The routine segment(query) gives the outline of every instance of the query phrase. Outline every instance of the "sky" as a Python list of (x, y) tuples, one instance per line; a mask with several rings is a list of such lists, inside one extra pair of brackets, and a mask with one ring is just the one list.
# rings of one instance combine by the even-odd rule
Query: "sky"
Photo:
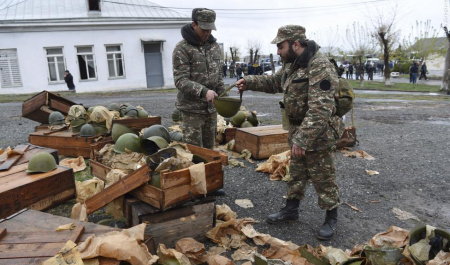
[(229, 51), (229, 46), (237, 46), (241, 51), (241, 56), (248, 55), (249, 43), (259, 43), (264, 54), (272, 53), (276, 56), (276, 45), (269, 43), (275, 38), (277, 31), (280, 26), (291, 24), (297, 24), (305, 27), (307, 38), (315, 40), (322, 46), (336, 44), (344, 50), (348, 50), (349, 46), (345, 44), (345, 30), (355, 22), (372, 27), (373, 21), (381, 17), (391, 20), (395, 13), (395, 24), (402, 39), (408, 36), (412, 26), (418, 21), (423, 22), (430, 20), (431, 26), (438, 32), (437, 37), (444, 37), (445, 35), (441, 25), (448, 25), (450, 17), (448, 13), (449, 11), (450, 0), (321, 0), (309, 1), (287, 0), (194, 0), (152, 0), (150, 1), (166, 7), (172, 7), (177, 11), (190, 16), (193, 8), (201, 7), (213, 9), (217, 12), (216, 25), (217, 31), (213, 31), (213, 35), (219, 42), (224, 44), (225, 51)]

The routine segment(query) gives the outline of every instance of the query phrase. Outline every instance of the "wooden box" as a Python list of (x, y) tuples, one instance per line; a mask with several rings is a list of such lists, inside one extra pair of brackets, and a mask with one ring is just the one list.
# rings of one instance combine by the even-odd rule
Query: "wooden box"
[(120, 119), (113, 119), (112, 124), (118, 123), (123, 125), (137, 132), (144, 128), (150, 127), (151, 125), (160, 124), (161, 124), (161, 117), (159, 116), (153, 116), (155, 117), (140, 118)]
[(200, 242), (206, 241), (206, 233), (214, 227), (215, 213), (215, 207), (214, 200), (209, 197), (201, 201), (184, 205), (167, 211), (162, 211), (144, 202), (134, 199), (125, 199), (125, 205), (126, 213), (125, 217), (129, 220), (130, 225), (134, 226), (144, 222), (148, 224), (145, 231), (146, 244), (150, 252), (155, 254), (158, 246), (161, 242), (170, 248), (174, 248), (177, 241), (182, 238), (191, 237)]
[(32, 205), (37, 203), (34, 208), (42, 210), (64, 200), (72, 197), (76, 195), (73, 170), (70, 168), (59, 166), (56, 169), (46, 173), (38, 173), (28, 174), (26, 171), (28, 167), (28, 163), (23, 163), (12, 167), (7, 171), (0, 172), (0, 218), (3, 218)]
[[(113, 231), (118, 231), (119, 229), (87, 222), (80, 221), (33, 210), (24, 210), (0, 221), (0, 264), (5, 265), (38, 265), (57, 254), (69, 239), (78, 244), (83, 242), (91, 235), (98, 235)], [(119, 265), (121, 262), (114, 259), (101, 257), (98, 264), (103, 265)], [(70, 223), (74, 223), (76, 227), (74, 230), (59, 231), (55, 231), (55, 228)]]
[[(173, 171), (162, 171), (160, 174), (161, 189), (150, 185), (144, 185), (130, 192), (131, 195), (161, 210), (166, 209), (190, 200), (196, 198), (203, 196), (197, 192), (195, 188), (191, 187), (190, 180), (191, 182), (189, 168)], [(215, 151), (187, 144), (189, 150), (193, 153), (201, 156), (210, 162), (205, 164), (206, 183), (208, 192), (217, 191), (223, 187), (223, 173), (222, 165), (227, 163), (227, 156)], [(91, 158), (90, 164), (92, 175), (104, 180), (106, 175), (112, 169), (92, 159)], [(94, 148), (101, 148), (99, 144)]]
[(42, 123), (47, 124), (49, 115), (53, 111), (59, 111), (66, 116), (71, 106), (77, 104), (58, 95), (44, 90), (40, 93), (25, 101), (22, 105), (22, 116), (35, 121)]
[(264, 126), (245, 128), (238, 128), (235, 133), (235, 151), (240, 152), (245, 149), (250, 151), (254, 159), (264, 159), (268, 158), (272, 155), (280, 153), (289, 150), (289, 147), (287, 139), (288, 135), (288, 131), (282, 129), (282, 125), (272, 125), (270, 126)]

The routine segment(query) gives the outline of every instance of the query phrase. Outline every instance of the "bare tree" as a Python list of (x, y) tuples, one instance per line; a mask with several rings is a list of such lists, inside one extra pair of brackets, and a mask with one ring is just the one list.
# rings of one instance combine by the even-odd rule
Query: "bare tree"
[(232, 45), (231, 47), (230, 45), (230, 50), (231, 58), (233, 63), (237, 61), (238, 59), (239, 61), (240, 52), (240, 48), (236, 45)]
[(254, 65), (257, 60), (259, 51), (261, 50), (261, 44), (260, 40), (256, 39), (249, 39), (247, 43), (247, 48), (249, 51), (250, 59), (250, 63)]
[(389, 69), (390, 54), (394, 51), (394, 47), (398, 42), (399, 31), (395, 29), (396, 16), (394, 15), (397, 13), (395, 9), (390, 18), (386, 18), (380, 11), (376, 18), (371, 20), (374, 26), (374, 30), (373, 37), (379, 42), (383, 54), (384, 72), (384, 80), (386, 86), (390, 86), (390, 67)]
[(422, 61), (426, 60), (430, 54), (437, 52), (437, 48), (436, 46), (438, 34), (437, 30), (431, 25), (431, 21), (428, 20), (424, 22), (420, 21), (416, 21), (415, 25), (411, 27), (411, 31), (409, 35), (403, 40), (403, 44), (404, 48), (412, 54), (416, 58)]
[(311, 39), (321, 46), (321, 52), (325, 54), (326, 56), (330, 58), (334, 58), (338, 53), (338, 46), (340, 42), (341, 38), (341, 34), (339, 32), (339, 26), (335, 26), (337, 27), (329, 27), (325, 32), (321, 31), (311, 33), (311, 34), (308, 39)]
[[(353, 57), (357, 59), (359, 63), (360, 68), (364, 67), (363, 62), (363, 58), (368, 54), (373, 54), (374, 50), (374, 46), (373, 39), (370, 34), (369, 28), (368, 28), (367, 24), (362, 25), (358, 22), (354, 22), (352, 25), (347, 28), (346, 33), (346, 40), (350, 50), (352, 53)], [(364, 81), (361, 69), (359, 75), (361, 81), (361, 87), (364, 87)]]
[(450, 89), (448, 85), (449, 78), (450, 64), (450, 33), (447, 27), (445, 25), (443, 28), (445, 32), (447, 39), (449, 43), (449, 47), (447, 48), (445, 60), (444, 72), (442, 80), (441, 91), (447, 91), (447, 95), (450, 95)]

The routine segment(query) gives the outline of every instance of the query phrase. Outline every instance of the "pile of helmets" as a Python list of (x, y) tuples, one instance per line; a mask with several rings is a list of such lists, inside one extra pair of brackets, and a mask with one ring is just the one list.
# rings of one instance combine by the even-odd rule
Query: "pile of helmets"
[(148, 112), (141, 107), (137, 107), (129, 103), (125, 103), (120, 105), (116, 103), (111, 103), (108, 108), (111, 111), (116, 111), (119, 113), (120, 117), (135, 118), (145, 118), (149, 116)]
[(170, 140), (170, 133), (165, 127), (161, 125), (156, 124), (144, 129), (143, 128), (141, 137), (142, 141), (142, 146), (145, 154), (151, 155), (155, 153), (159, 150), (167, 147)]
[(73, 132), (79, 132), (82, 126), (87, 123), (86, 109), (81, 105), (72, 105), (69, 110), (66, 120), (66, 122), (70, 123), (70, 126)]
[(56, 125), (64, 125), (65, 123), (65, 118), (63, 114), (61, 112), (57, 111), (52, 111), (54, 112), (51, 112), (48, 118), (49, 124), (53, 126)]
[(56, 159), (50, 154), (45, 152), (41, 152), (36, 154), (31, 157), (28, 163), (28, 167), (26, 171), (28, 173), (44, 173), (49, 172), (57, 168), (57, 166)]
[[(255, 112), (249, 112), (246, 116), (246, 113), (242, 110), (237, 112), (234, 116), (229, 119), (229, 122), (235, 127), (245, 128), (250, 127), (254, 127), (258, 126), (259, 122), (258, 120)], [(225, 120), (228, 121), (228, 119)]]

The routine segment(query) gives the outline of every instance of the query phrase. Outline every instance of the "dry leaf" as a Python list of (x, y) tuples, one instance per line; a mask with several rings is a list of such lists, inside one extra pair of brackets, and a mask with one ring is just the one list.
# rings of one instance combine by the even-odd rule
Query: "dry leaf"
[(363, 211), (358, 208), (348, 203), (343, 203), (347, 205), (348, 205), (351, 209), (355, 211), (361, 212)]
[(402, 210), (398, 208), (394, 207), (392, 210), (392, 211), (396, 216), (399, 220), (404, 220), (411, 219), (419, 221), (421, 220), (416, 216), (408, 212)]
[(367, 160), (372, 160), (376, 159), (364, 151), (361, 150), (351, 151), (343, 149), (343, 150), (340, 151), (343, 153), (344, 157), (359, 158), (363, 158)]
[(56, 228), (55, 231), (73, 230), (75, 228), (75, 224), (74, 223), (70, 223), (68, 224), (62, 225)]
[(379, 172), (372, 170), (366, 170), (368, 169), (365, 170), (368, 175), (378, 175), (379, 173)]
[(237, 205), (243, 208), (253, 208), (254, 206), (250, 200), (248, 199), (236, 199), (235, 202)]

